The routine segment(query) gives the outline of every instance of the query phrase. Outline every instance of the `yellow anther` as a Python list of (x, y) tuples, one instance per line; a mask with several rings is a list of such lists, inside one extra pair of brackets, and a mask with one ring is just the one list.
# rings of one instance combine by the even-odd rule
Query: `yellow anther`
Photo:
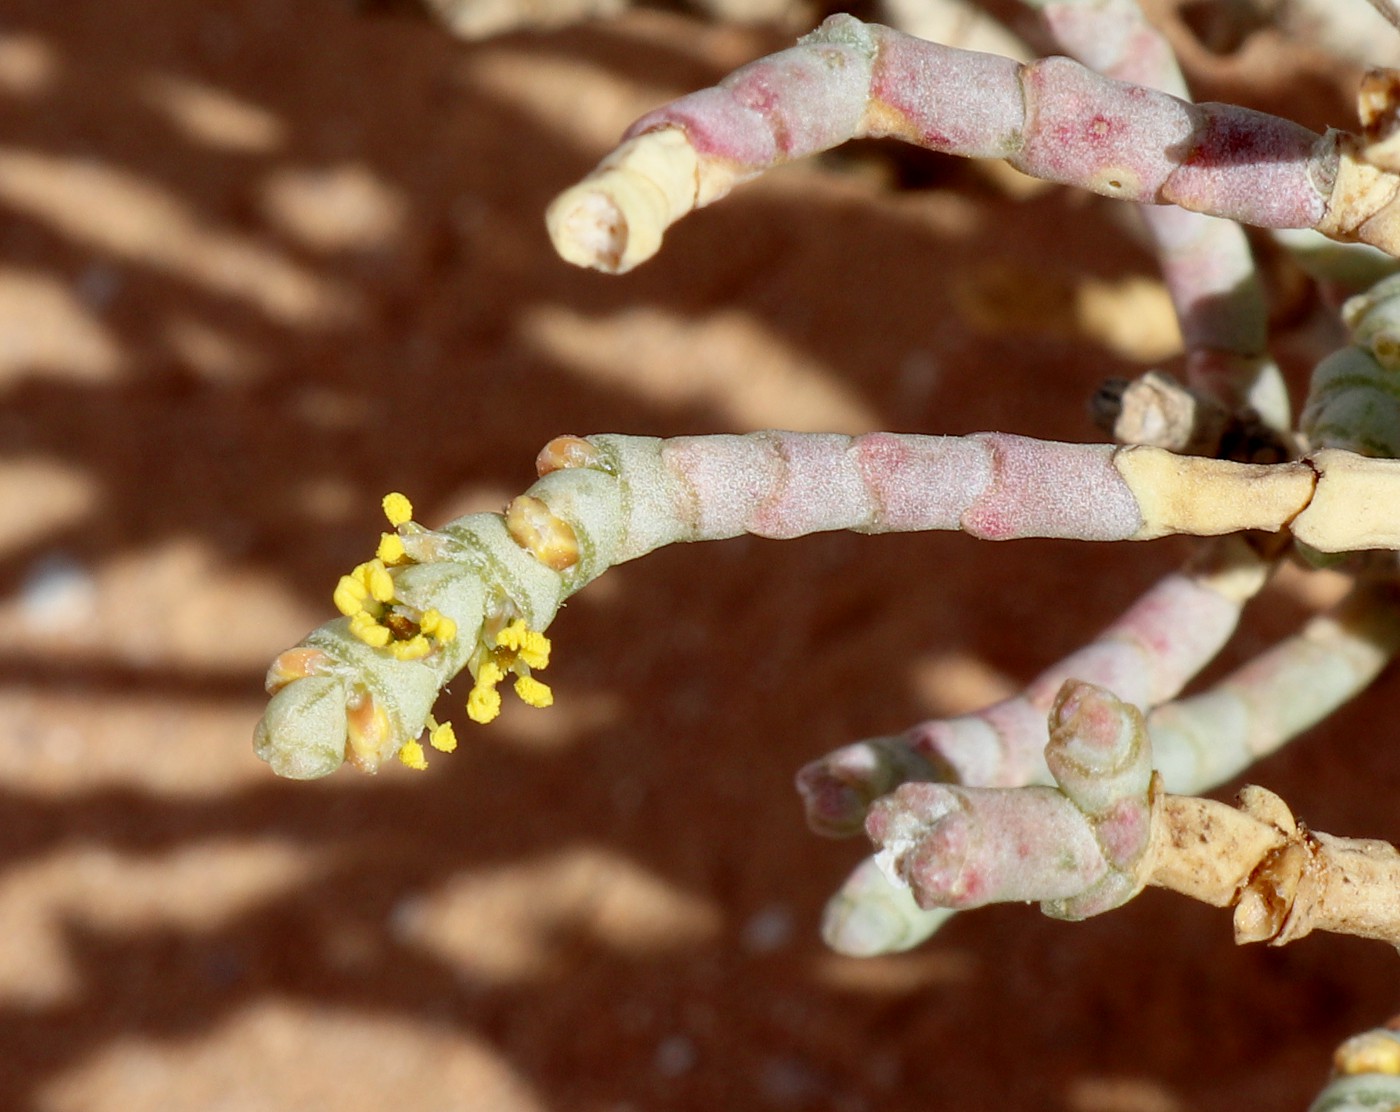
[(394, 597), (394, 586), (393, 579), (380, 559), (376, 559), (368, 562), (368, 580), (367, 584), (371, 597), (382, 604), (392, 601)]
[(488, 659), (481, 664), (476, 679), (477, 685), (493, 687), (505, 678), (506, 672), (495, 660)]
[(420, 633), (404, 641), (394, 641), (389, 647), (391, 653), (397, 660), (417, 660), (426, 657), (431, 652), (432, 647), (427, 637)]
[(501, 707), (501, 696), (494, 686), (485, 686), (479, 683), (469, 694), (466, 707), (468, 716), (471, 720), (481, 724), (486, 724), (492, 721), (499, 715)]
[(405, 547), (400, 537), (394, 533), (383, 533), (376, 550), (376, 557), (385, 565), (395, 565), (406, 561), (407, 556)]
[(349, 575), (341, 575), (333, 595), (333, 603), (342, 614), (350, 618), (364, 610), (364, 602), (369, 597), (368, 591), (361, 582)]
[(542, 632), (531, 630), (526, 630), (518, 652), (520, 659), (532, 669), (544, 669), (548, 665), (551, 647), (549, 639)]
[(384, 497), (382, 501), (383, 510), (391, 526), (396, 528), (409, 522), (413, 514), (412, 504), (406, 496), (397, 492), (391, 492)]
[(427, 723), (429, 731), (429, 742), (432, 747), (440, 752), (449, 753), (454, 751), (457, 746), (457, 740), (454, 729), (451, 723), (438, 723), (433, 717), (429, 716)]
[(551, 645), (549, 639), (541, 632), (528, 629), (523, 619), (516, 619), (505, 627), (497, 634), (496, 641), (498, 647), (514, 654), (531, 669), (544, 669), (548, 664)]
[(512, 651), (518, 649), (523, 640), (526, 627), (523, 619), (516, 619), (501, 629), (496, 636), (496, 644), (500, 647)]
[(419, 623), (422, 632), (443, 644), (449, 643), (456, 639), (457, 629), (455, 621), (443, 615), (435, 609), (430, 608), (423, 613)]
[(518, 648), (522, 640), (526, 627), (523, 619), (515, 619), (500, 630), (496, 636), (496, 642), (499, 647), (514, 651)]
[(363, 610), (351, 617), (350, 626), (350, 632), (361, 641), (376, 648), (384, 648), (392, 639), (391, 631), (386, 627), (378, 623), (370, 613)]
[(529, 676), (521, 676), (515, 682), (514, 687), (515, 693), (528, 705), (539, 709), (553, 705), (553, 695), (551, 689), (543, 683)]
[(405, 743), (398, 752), (398, 759), (406, 766), (417, 771), (421, 771), (427, 769), (427, 761), (424, 749), (418, 741), (414, 740)]

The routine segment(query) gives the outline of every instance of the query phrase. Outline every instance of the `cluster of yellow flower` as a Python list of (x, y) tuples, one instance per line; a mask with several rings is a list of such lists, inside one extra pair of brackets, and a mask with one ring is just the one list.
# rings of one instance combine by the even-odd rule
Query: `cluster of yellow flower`
[[(397, 660), (421, 660), (457, 638), (457, 623), (434, 608), (419, 611), (397, 596), (392, 569), (413, 563), (399, 531), (413, 528), (411, 502), (401, 493), (391, 493), (383, 498), (383, 509), (393, 531), (382, 534), (375, 557), (340, 577), (332, 597), (337, 610), (350, 620), (350, 632), (366, 645), (387, 651)], [(521, 618), (507, 621), (487, 623), (466, 666), (475, 680), (467, 701), (467, 714), (473, 721), (484, 724), (499, 716), (502, 701), (497, 686), (512, 673), (516, 676), (514, 690), (527, 705), (546, 708), (554, 702), (551, 689), (530, 674), (548, 665), (550, 642), (541, 632), (529, 629)], [(456, 748), (456, 736), (450, 723), (440, 724), (430, 716), (427, 723), (428, 744), (445, 753)], [(400, 747), (398, 758), (414, 769), (426, 768), (426, 754), (421, 742), (412, 739)], [(492, 624), (500, 625), (493, 635), (487, 631)]]

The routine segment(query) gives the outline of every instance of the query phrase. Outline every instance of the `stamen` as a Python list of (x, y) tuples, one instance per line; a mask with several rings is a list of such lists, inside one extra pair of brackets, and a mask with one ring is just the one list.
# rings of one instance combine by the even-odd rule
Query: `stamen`
[(427, 769), (427, 761), (424, 749), (418, 741), (414, 740), (404, 743), (398, 753), (398, 759), (409, 768), (418, 771)]
[(538, 708), (550, 707), (553, 703), (553, 695), (551, 690), (547, 685), (527, 675), (518, 677), (514, 685), (515, 692), (527, 705)]
[(382, 506), (385, 514), (391, 526), (396, 529), (400, 526), (406, 524), (413, 518), (413, 507), (408, 498), (399, 492), (391, 492), (382, 499)]

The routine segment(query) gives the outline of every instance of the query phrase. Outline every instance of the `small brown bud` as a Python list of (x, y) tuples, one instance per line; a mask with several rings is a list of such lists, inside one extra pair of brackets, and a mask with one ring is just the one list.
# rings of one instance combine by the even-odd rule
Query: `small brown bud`
[(522, 495), (515, 498), (507, 508), (505, 517), (507, 528), (513, 539), (545, 565), (556, 571), (563, 571), (576, 563), (579, 558), (578, 538), (569, 524), (553, 514), (542, 500), (528, 495)]
[(558, 470), (582, 467), (601, 466), (601, 457), (597, 448), (585, 439), (572, 435), (563, 435), (553, 439), (541, 450), (536, 459), (537, 474), (541, 477)]
[(318, 674), (324, 674), (330, 658), (322, 650), (308, 646), (296, 646), (281, 653), (270, 665), (265, 678), (265, 689), (270, 696), (295, 680)]

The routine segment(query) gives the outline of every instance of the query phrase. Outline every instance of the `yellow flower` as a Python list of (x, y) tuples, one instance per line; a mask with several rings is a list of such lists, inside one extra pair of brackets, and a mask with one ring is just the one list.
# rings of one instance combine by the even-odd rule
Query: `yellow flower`
[(419, 623), (421, 632), (435, 639), (441, 644), (448, 644), (455, 640), (457, 633), (457, 627), (455, 621), (443, 615), (435, 609), (430, 608), (423, 613)]
[(387, 627), (379, 623), (373, 615), (365, 609), (351, 616), (350, 632), (361, 641), (375, 648), (382, 648), (388, 645), (393, 638), (392, 633)]
[(430, 654), (432, 647), (427, 637), (420, 633), (410, 638), (391, 642), (387, 645), (391, 653), (397, 660), (416, 660), (424, 658)]
[(512, 651), (530, 668), (541, 669), (547, 667), (551, 645), (549, 639), (541, 632), (528, 629), (523, 619), (516, 619), (499, 632), (496, 640), (499, 647)]

